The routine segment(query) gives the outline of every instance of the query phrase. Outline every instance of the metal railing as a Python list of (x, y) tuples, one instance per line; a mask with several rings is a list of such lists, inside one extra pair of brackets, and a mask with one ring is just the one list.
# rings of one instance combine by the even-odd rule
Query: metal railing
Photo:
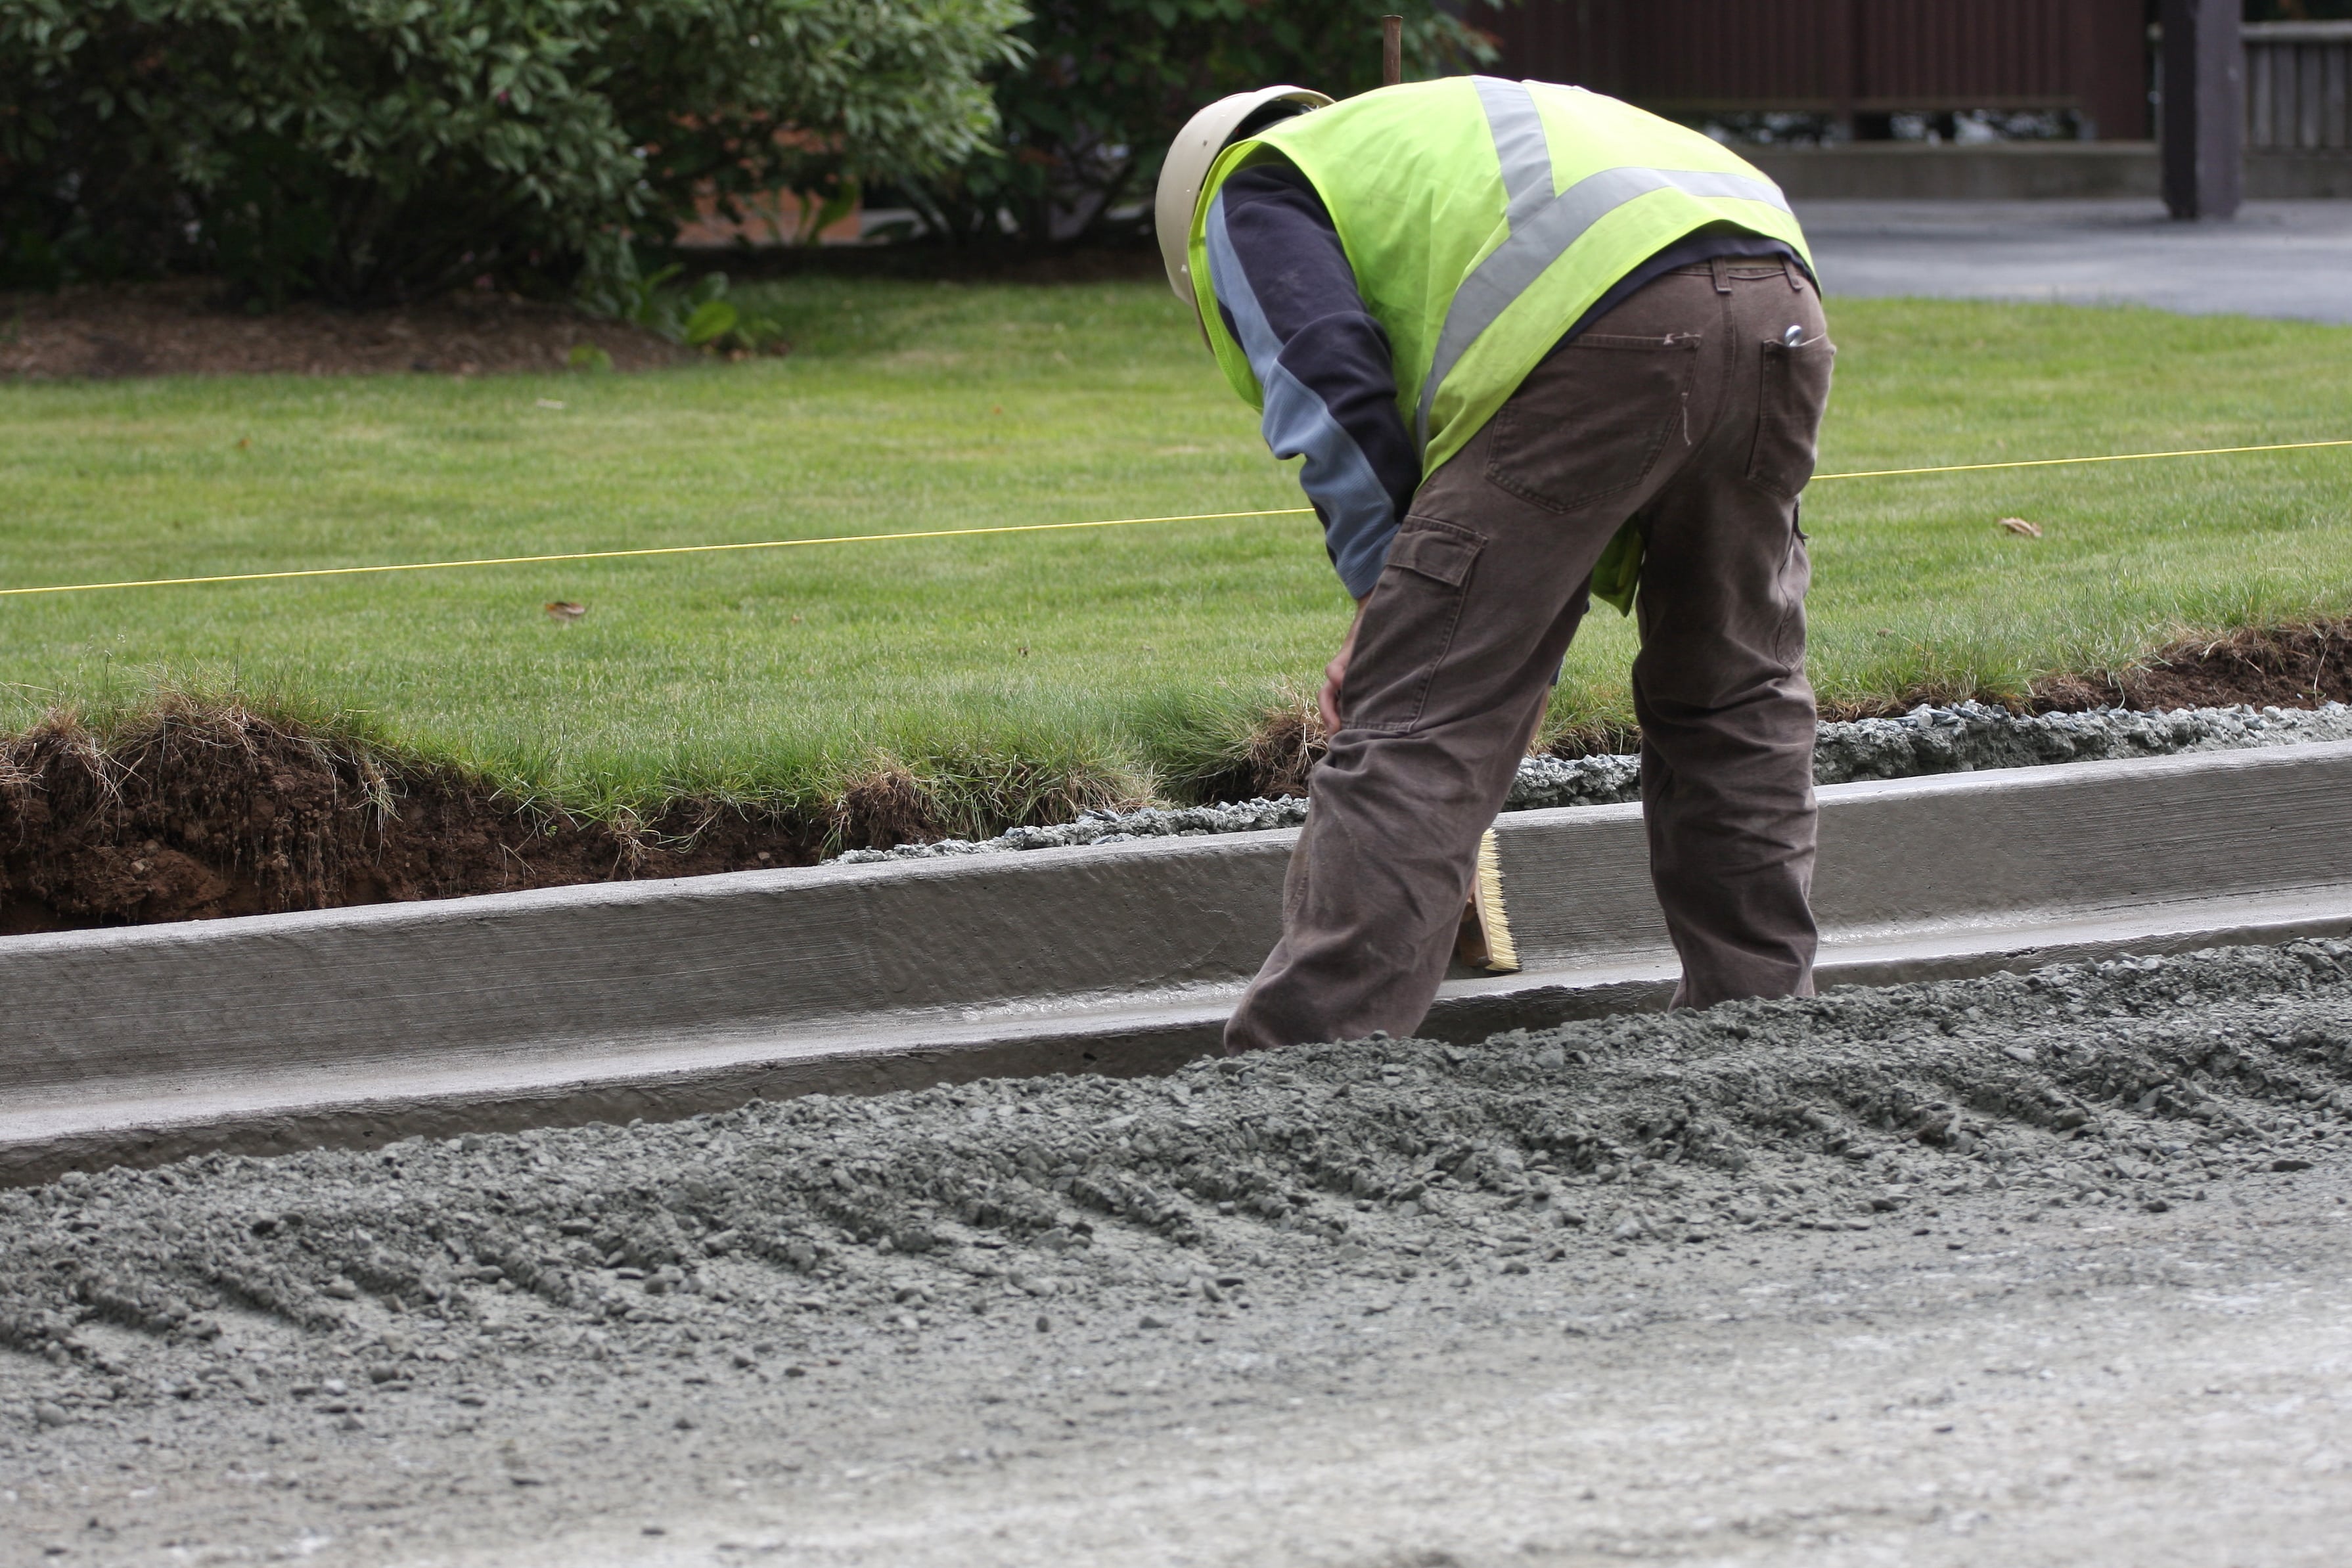
[(2352, 150), (2352, 22), (2248, 24), (2243, 30), (2246, 60), (2245, 96), (2248, 149), (2296, 151)]

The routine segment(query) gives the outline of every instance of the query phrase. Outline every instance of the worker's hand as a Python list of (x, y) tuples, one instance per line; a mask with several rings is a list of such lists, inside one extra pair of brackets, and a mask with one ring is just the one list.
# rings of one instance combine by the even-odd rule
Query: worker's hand
[(1360, 626), (1365, 601), (1359, 601), (1356, 613), (1339, 650), (1326, 667), (1324, 682), (1318, 695), (1318, 707), (1327, 740), (1340, 729), (1340, 707), (1342, 688)]

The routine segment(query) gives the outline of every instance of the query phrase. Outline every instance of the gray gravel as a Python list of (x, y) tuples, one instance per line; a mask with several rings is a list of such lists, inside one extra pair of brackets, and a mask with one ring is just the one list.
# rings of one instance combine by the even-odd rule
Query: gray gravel
[[(118, 1169), (0, 1195), (0, 1344), (53, 1364), (61, 1376), (5, 1412), (31, 1420), (38, 1400), (94, 1416), (228, 1391), (312, 1409), (299, 1365), (360, 1355), (377, 1383), (493, 1376), (507, 1359), (684, 1343), (791, 1362), (852, 1323), (886, 1333), (1066, 1301), (1122, 1310), (1304, 1284), (1334, 1262), (1415, 1273), (1572, 1260), (1606, 1249), (1780, 1228), (1865, 1228), (1949, 1186), (2018, 1185), (2061, 1200), (2148, 1207), (2191, 1200), (2217, 1176), (2337, 1150), (2352, 1118), (2352, 944), (2309, 942), (1989, 977), (1511, 1031), (1475, 1048), (1381, 1039), (1197, 1063), (1166, 1081), (1086, 1077), (992, 1082), (856, 1100), (814, 1095), (666, 1124), (547, 1129), (261, 1159), (216, 1154), (150, 1172)], [(232, 1322), (270, 1324), (294, 1364), (255, 1367), (231, 1343)]]
[[(1979, 703), (1922, 707), (1897, 717), (1822, 724), (1815, 753), (1816, 782), (1825, 784), (2017, 767), (2352, 739), (2352, 707), (2333, 702), (2313, 710), (2242, 706), (2148, 713), (2125, 710), (2020, 716)], [(1306, 800), (1257, 800), (1239, 804), (1118, 812), (1092, 810), (1068, 824), (1020, 828), (984, 841), (949, 840), (882, 851), (849, 851), (836, 858), (844, 863), (944, 857), (1119, 841), (1146, 837), (1192, 836), (1297, 827), (1306, 820)], [(1539, 756), (1523, 761), (1505, 809), (1518, 810), (1625, 803), (1640, 799), (1637, 758), (1604, 755), (1570, 759)]]
[[(2352, 943), (2307, 942), (1570, 1024), (1460, 1047), (1381, 1039), (1199, 1063), (1163, 1081), (1069, 1077), (750, 1106), (672, 1125), (544, 1130), (266, 1159), (212, 1155), (154, 1171), (110, 1170), (0, 1196), (0, 1479), (16, 1541), (58, 1543), (77, 1562), (243, 1561), (334, 1548), (321, 1562), (408, 1562), (419, 1531), (512, 1541), (625, 1508), (667, 1530), (719, 1503), (676, 1489), (841, 1475), (843, 1437), (1012, 1463), (1046, 1431), (1078, 1433), (1150, 1408), (1168, 1430), (1194, 1431), (1253, 1391), (1334, 1389), (1355, 1368), (1449, 1354), (1465, 1325), (1537, 1313), (1557, 1346), (1632, 1333), (1714, 1301), (1707, 1322), (1751, 1313), (1734, 1282), (1654, 1291), (1697, 1259), (1760, 1281), (1818, 1267), (1824, 1246), (2011, 1256), (1994, 1237), (2046, 1219), (2095, 1231), (2188, 1220), (2247, 1183), (2321, 1182), (2352, 1147)], [(809, 1561), (904, 1562), (886, 1540), (870, 1554)], [(2099, 1277), (2065, 1273), (2066, 1301)]]
[(1816, 746), (1816, 780), (1822, 784), (2071, 762), (2102, 760), (2352, 739), (2352, 706), (2333, 702), (2311, 710), (2243, 706), (2149, 712), (2118, 710), (2020, 716), (1973, 703), (1949, 707), (1921, 707), (1899, 717), (1822, 725)]

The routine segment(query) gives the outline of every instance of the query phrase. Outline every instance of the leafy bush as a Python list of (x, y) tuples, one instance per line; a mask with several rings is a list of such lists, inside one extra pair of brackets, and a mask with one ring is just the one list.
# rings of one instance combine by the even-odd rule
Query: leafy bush
[(434, 293), (478, 277), (542, 294), (629, 271), (626, 237), (667, 239), (700, 197), (787, 188), (834, 197), (856, 179), (917, 177), (966, 161), (994, 130), (986, 72), (1018, 62), (1019, 0), (0, 0), (0, 281), (47, 284), (66, 277), (211, 268), (265, 303), (301, 294), (358, 302)]
[[(592, 313), (634, 323), (676, 343), (718, 353), (787, 351), (782, 325), (769, 315), (726, 298), (730, 281), (723, 272), (709, 272), (689, 287), (675, 283), (685, 267), (674, 262), (646, 276), (629, 272), (613, 278), (595, 280), (582, 290), (581, 304)], [(589, 368), (593, 357), (574, 354), (575, 368)]]
[(1405, 76), (1411, 80), (1469, 68), (1497, 57), (1491, 39), (1452, 12), (1492, 11), (1507, 0), (1479, 0), (1442, 9), (1435, 0), (1029, 0), (1030, 19), (1014, 32), (1031, 57), (1001, 72), (995, 85), (1001, 156), (973, 159), (948, 178), (911, 181), (900, 185), (933, 232), (961, 240), (1051, 242), (1149, 235), (1148, 201), (1168, 144), (1193, 111), (1225, 93), (1288, 81), (1342, 97), (1381, 85), (1381, 16), (1402, 14)]

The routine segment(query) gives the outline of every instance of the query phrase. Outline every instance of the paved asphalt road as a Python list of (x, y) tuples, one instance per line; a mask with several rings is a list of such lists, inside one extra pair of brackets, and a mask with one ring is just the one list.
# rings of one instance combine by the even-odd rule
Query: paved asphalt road
[(2151, 200), (2066, 202), (1799, 203), (1799, 211), (1832, 297), (1925, 296), (2086, 304), (2133, 302), (2190, 313), (2231, 312), (2352, 324), (2352, 200), (2251, 203), (2230, 223), (2176, 224)]

